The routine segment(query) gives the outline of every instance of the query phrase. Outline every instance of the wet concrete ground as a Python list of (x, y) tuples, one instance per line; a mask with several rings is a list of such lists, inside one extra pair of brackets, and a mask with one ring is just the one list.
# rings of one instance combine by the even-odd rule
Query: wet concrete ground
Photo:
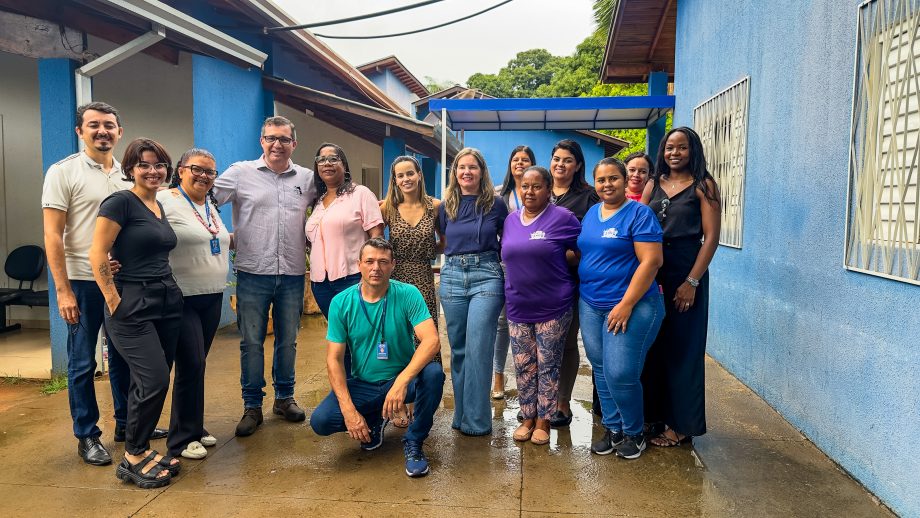
[[(203, 461), (183, 460), (182, 473), (165, 489), (139, 490), (114, 478), (114, 467), (86, 466), (77, 456), (65, 392), (41, 397), (33, 384), (0, 385), (0, 516), (403, 516), (534, 517), (561, 514), (592, 516), (894, 516), (760, 399), (711, 360), (707, 361), (707, 402), (709, 433), (689, 446), (666, 449), (652, 447), (634, 462), (589, 453), (590, 441), (601, 432), (590, 413), (590, 372), (585, 362), (576, 389), (575, 419), (570, 429), (553, 430), (549, 447), (515, 443), (510, 437), (517, 424), (512, 369), (509, 359), (509, 399), (495, 402), (493, 432), (490, 437), (466, 437), (451, 429), (451, 381), (445, 384), (445, 398), (425, 447), (433, 472), (424, 479), (410, 479), (403, 474), (402, 431), (388, 426), (385, 444), (377, 451), (365, 453), (345, 434), (327, 438), (317, 437), (306, 423), (288, 423), (270, 414), (254, 436), (236, 439), (232, 432), (241, 414), (238, 339), (234, 328), (221, 330), (211, 351), (207, 375), (206, 428), (220, 440)], [(309, 413), (328, 392), (324, 360), (324, 324), (321, 317), (305, 317), (299, 339), (296, 397)], [(103, 441), (118, 460), (124, 452), (112, 439), (111, 400), (107, 381), (96, 383), (103, 411)], [(265, 406), (270, 409), (272, 394), (269, 385)], [(449, 350), (442, 336), (444, 358), (449, 359)], [(165, 449), (164, 441), (154, 441), (154, 448)], [(160, 425), (168, 425), (168, 408)]]

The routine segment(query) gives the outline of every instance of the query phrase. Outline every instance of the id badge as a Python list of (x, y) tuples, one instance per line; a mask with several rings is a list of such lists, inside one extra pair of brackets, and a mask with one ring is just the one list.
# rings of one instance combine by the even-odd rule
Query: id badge
[(210, 246), (212, 255), (219, 255), (220, 253), (220, 243), (218, 238), (216, 237), (215, 237), (210, 240)]
[(388, 347), (386, 341), (382, 341), (378, 343), (377, 350), (377, 360), (388, 360)]

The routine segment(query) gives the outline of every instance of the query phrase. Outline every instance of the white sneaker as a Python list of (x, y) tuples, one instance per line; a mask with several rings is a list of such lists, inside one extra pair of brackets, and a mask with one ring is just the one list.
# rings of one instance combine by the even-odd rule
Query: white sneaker
[(217, 439), (213, 435), (207, 434), (201, 438), (200, 442), (203, 446), (207, 447), (211, 447), (217, 445)]
[(185, 458), (194, 459), (201, 459), (207, 456), (207, 451), (201, 443), (197, 441), (192, 441), (194, 442), (189, 443), (186, 448), (182, 451), (180, 455)]

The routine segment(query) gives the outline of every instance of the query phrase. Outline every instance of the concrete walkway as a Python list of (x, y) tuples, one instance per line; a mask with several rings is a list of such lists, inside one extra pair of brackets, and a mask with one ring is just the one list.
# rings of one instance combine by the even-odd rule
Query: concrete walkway
[[(220, 441), (203, 461), (183, 460), (183, 472), (165, 489), (141, 491), (114, 478), (114, 467), (91, 467), (79, 461), (71, 431), (66, 392), (43, 397), (32, 384), (0, 384), (0, 516), (359, 516), (532, 517), (560, 514), (595, 516), (893, 516), (761, 400), (711, 360), (707, 364), (709, 433), (690, 446), (666, 449), (652, 448), (636, 461), (591, 455), (588, 445), (599, 430), (590, 413), (590, 370), (584, 363), (576, 390), (575, 419), (571, 428), (552, 432), (550, 447), (516, 444), (511, 438), (518, 406), (514, 397), (496, 403), (492, 437), (466, 438), (450, 428), (452, 401), (450, 381), (445, 384), (445, 399), (426, 447), (433, 471), (426, 479), (409, 479), (403, 474), (402, 431), (389, 426), (385, 445), (375, 452), (364, 453), (344, 434), (329, 438), (317, 438), (306, 423), (290, 424), (271, 414), (255, 435), (237, 440), (232, 433), (241, 414), (238, 339), (234, 328), (221, 330), (210, 353), (207, 379), (206, 426)], [(328, 392), (324, 360), (324, 323), (319, 317), (305, 317), (299, 339), (296, 397), (309, 413)], [(112, 441), (111, 400), (107, 381), (95, 384), (103, 409), (103, 440), (117, 459), (124, 450)], [(155, 441), (154, 448), (165, 449), (164, 441)], [(160, 424), (168, 425), (168, 408)], [(442, 337), (445, 359), (450, 351)], [(271, 408), (271, 386), (265, 406)]]

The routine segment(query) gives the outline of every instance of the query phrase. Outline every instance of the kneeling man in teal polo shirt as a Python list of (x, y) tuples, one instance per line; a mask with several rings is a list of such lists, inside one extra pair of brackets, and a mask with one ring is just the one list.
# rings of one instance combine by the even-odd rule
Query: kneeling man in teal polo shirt
[[(361, 247), (358, 260), (362, 282), (333, 297), (329, 311), (327, 367), (332, 391), (312, 413), (310, 424), (316, 434), (323, 436), (346, 431), (352, 439), (360, 441), (362, 450), (371, 451), (383, 445), (385, 427), (390, 420), (412, 419), (403, 438), (407, 476), (420, 477), (429, 473), (429, 464), (421, 448), (433, 425), (433, 416), (441, 400), (445, 378), (441, 364), (432, 361), (440, 348), (438, 333), (423, 297), (417, 288), (409, 284), (389, 280), (394, 267), (393, 249), (389, 242), (381, 238), (372, 238)], [(347, 380), (344, 368), (344, 354), (347, 346), (352, 354), (351, 378)], [(405, 404), (415, 402), (414, 418), (410, 418)], [(415, 348), (415, 336), (421, 341)]]

